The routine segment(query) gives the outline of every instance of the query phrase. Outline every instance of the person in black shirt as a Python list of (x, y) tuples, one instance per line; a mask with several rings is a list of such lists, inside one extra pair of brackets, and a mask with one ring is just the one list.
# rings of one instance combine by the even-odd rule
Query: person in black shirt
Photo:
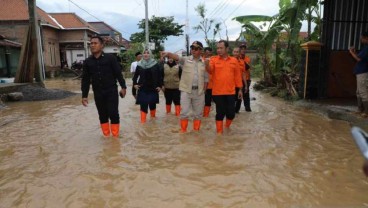
[(150, 113), (151, 117), (155, 117), (156, 113), (156, 104), (159, 103), (159, 92), (163, 84), (162, 75), (163, 72), (162, 67), (157, 61), (152, 58), (153, 57), (150, 51), (146, 49), (143, 53), (143, 60), (139, 61), (133, 78), (133, 85), (137, 91), (137, 98), (136, 103), (140, 105), (141, 117), (141, 123), (146, 123), (146, 117), (148, 112), (148, 108), (150, 109)]
[[(119, 137), (120, 122), (119, 111), (118, 113), (119, 94), (123, 98), (126, 93), (126, 85), (118, 63), (116, 59), (113, 55), (106, 54), (102, 51), (104, 46), (103, 39), (99, 36), (93, 36), (90, 41), (91, 51), (92, 55), (84, 61), (81, 86), (82, 94), (82, 104), (87, 107), (88, 103), (88, 95), (91, 83), (94, 94), (94, 98), (99, 116), (102, 131), (105, 136), (110, 136), (110, 130), (114, 137)], [(116, 81), (118, 81), (122, 89), (118, 92)], [(109, 123), (109, 119), (111, 123), (111, 127)]]

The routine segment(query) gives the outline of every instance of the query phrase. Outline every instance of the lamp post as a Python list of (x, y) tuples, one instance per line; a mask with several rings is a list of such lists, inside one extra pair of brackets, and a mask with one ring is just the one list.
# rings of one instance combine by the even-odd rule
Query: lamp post
[(148, 0), (145, 0), (145, 48), (147, 48), (148, 50), (149, 46), (149, 32), (148, 17)]

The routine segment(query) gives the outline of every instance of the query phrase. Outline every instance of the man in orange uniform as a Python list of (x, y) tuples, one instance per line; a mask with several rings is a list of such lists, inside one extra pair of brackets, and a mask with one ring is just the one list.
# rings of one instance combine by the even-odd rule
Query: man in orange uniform
[(249, 94), (251, 81), (250, 72), (250, 66), (251, 60), (249, 56), (246, 56), (246, 43), (245, 45), (244, 43), (240, 45), (240, 50), (241, 58), (244, 59), (245, 65), (245, 71), (246, 83), (245, 83), (247, 87), (245, 90), (244, 96), (243, 97), (245, 109), (247, 112), (251, 112), (250, 103), (250, 92)]
[[(213, 56), (210, 60), (205, 61), (206, 66), (206, 70), (211, 74), (212, 78), (212, 93), (213, 99), (216, 105), (216, 127), (218, 135), (223, 133), (223, 120), (226, 115), (226, 120), (225, 127), (229, 128), (235, 116), (235, 98), (234, 96), (236, 87), (240, 89), (242, 88), (242, 83), (238, 60), (236, 58), (228, 56), (228, 49), (229, 45), (227, 41), (221, 39), (217, 44), (217, 56)], [(238, 97), (242, 99), (242, 91), (238, 89)]]
[[(240, 49), (239, 47), (235, 47), (232, 52), (233, 56), (233, 57), (237, 59), (239, 64), (239, 68), (241, 75), (242, 80), (243, 88), (241, 88), (243, 95), (247, 90), (246, 80), (245, 69), (245, 63), (243, 59), (241, 58), (240, 53)], [(237, 91), (240, 89), (236, 88), (235, 99), (235, 113), (239, 113), (240, 107), (241, 107), (242, 99), (240, 98), (238, 98)]]

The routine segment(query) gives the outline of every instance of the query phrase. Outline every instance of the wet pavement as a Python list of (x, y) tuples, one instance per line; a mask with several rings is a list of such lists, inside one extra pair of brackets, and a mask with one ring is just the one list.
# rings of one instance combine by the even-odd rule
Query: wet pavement
[(351, 123), (344, 121), (332, 119), (309, 108), (300, 107), (258, 92), (253, 92), (252, 112), (248, 113), (242, 108), (229, 130), (225, 131), (223, 137), (215, 134), (214, 110), (210, 112), (210, 118), (204, 118), (200, 132), (193, 132), (191, 121), (189, 127), (190, 131), (185, 134), (179, 134), (179, 119), (172, 114), (166, 115), (165, 110), (164, 99), (161, 93), (156, 119), (148, 119), (146, 124), (142, 125), (139, 118), (139, 107), (135, 105), (129, 89), (126, 98), (120, 100), (119, 107), (121, 118), (121, 134), (119, 139), (105, 138), (101, 136), (96, 109), (91, 94), (89, 107), (81, 106), (79, 80), (51, 80), (46, 82), (46, 87), (69, 90), (78, 94), (61, 100), (6, 103), (7, 107), (0, 112), (0, 208), (17, 207), (171, 207), (179, 208), (218, 207), (368, 207), (368, 182), (361, 169), (363, 158), (355, 145), (350, 133)]

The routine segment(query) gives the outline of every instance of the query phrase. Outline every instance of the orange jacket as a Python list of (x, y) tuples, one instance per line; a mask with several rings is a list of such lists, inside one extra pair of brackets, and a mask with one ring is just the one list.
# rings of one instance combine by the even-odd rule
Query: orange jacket
[[(246, 70), (245, 67), (244, 65), (245, 73), (246, 80), (250, 80), (251, 79), (250, 76), (250, 69)], [(249, 66), (251, 62), (251, 60), (249, 56), (245, 56), (244, 58), (244, 62), (248, 64)]]
[(235, 95), (235, 87), (242, 88), (241, 70), (239, 62), (236, 58), (228, 56), (225, 60), (219, 56), (211, 57), (209, 64), (210, 68), (210, 72), (212, 80), (212, 95)]

